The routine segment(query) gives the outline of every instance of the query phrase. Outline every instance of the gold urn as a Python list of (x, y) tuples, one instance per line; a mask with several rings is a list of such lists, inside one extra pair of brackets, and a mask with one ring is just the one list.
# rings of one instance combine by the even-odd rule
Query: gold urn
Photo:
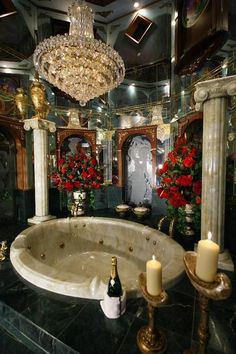
[(35, 80), (31, 85), (30, 89), (31, 91), (31, 97), (34, 107), (36, 114), (35, 118), (44, 119), (47, 117), (50, 108), (49, 103), (46, 98), (44, 86), (37, 80)]
[(23, 88), (17, 88), (17, 92), (15, 96), (15, 103), (17, 108), (19, 112), (21, 117), (21, 121), (22, 121), (27, 118), (28, 110), (28, 97), (24, 92)]

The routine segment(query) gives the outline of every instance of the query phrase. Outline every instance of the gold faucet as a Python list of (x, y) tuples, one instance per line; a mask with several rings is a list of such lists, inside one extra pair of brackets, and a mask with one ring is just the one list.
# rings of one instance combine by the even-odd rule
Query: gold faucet
[(6, 261), (7, 255), (7, 249), (8, 249), (7, 245), (7, 241), (1, 241), (0, 244), (0, 262), (4, 261), (5, 259)]

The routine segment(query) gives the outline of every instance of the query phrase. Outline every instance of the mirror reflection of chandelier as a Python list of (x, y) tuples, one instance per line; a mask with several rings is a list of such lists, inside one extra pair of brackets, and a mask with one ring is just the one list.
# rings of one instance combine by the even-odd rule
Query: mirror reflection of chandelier
[(68, 11), (68, 15), (70, 19), (70, 27), (69, 34), (59, 35), (52, 37), (46, 39), (37, 46), (34, 55), (34, 64), (38, 73), (44, 77), (49, 82), (75, 99), (79, 101), (80, 105), (83, 106), (90, 100), (103, 94), (118, 86), (124, 80), (125, 71), (124, 62), (118, 53), (111, 47), (98, 40), (94, 39), (93, 28), (93, 23), (94, 15), (92, 9), (82, 0), (78, 0), (69, 6)]

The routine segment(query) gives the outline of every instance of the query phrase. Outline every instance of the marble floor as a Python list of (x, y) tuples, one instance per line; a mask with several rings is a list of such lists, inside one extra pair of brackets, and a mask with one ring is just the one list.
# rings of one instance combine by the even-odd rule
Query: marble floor
[[(12, 268), (9, 261), (0, 267), (0, 354), (23, 354), (33, 353), (68, 354), (72, 353), (89, 354), (139, 354), (136, 342), (136, 336), (139, 329), (147, 323), (147, 310), (146, 303), (143, 298), (128, 300), (126, 313), (117, 320), (110, 320), (105, 317), (100, 307), (99, 301), (64, 297), (40, 290), (21, 280)], [(168, 291), (169, 298), (167, 304), (158, 311), (157, 318), (158, 326), (165, 332), (168, 343), (167, 354), (179, 354), (191, 346), (197, 346), (197, 327), (199, 316), (199, 311), (195, 292), (186, 276), (182, 281)], [(236, 354), (236, 273), (226, 273), (231, 277), (233, 288), (233, 294), (229, 299), (211, 303), (210, 310), (210, 337), (207, 354)], [(9, 244), (25, 225), (11, 224), (6, 226), (2, 225), (0, 231), (0, 240), (7, 239)]]

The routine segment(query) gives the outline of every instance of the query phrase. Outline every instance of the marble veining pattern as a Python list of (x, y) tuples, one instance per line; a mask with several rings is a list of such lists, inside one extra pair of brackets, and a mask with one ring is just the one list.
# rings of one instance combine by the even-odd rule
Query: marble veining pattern
[(227, 77), (204, 81), (196, 84), (196, 89), (194, 96), (196, 103), (196, 110), (203, 110), (203, 146), (202, 169), (202, 209), (201, 232), (201, 239), (207, 238), (208, 231), (212, 232), (213, 240), (219, 244), (222, 252), (224, 251), (224, 217), (225, 195), (225, 183), (226, 153), (226, 134), (227, 124), (226, 113), (228, 102), (228, 97), (236, 94), (236, 76), (229, 76)]

